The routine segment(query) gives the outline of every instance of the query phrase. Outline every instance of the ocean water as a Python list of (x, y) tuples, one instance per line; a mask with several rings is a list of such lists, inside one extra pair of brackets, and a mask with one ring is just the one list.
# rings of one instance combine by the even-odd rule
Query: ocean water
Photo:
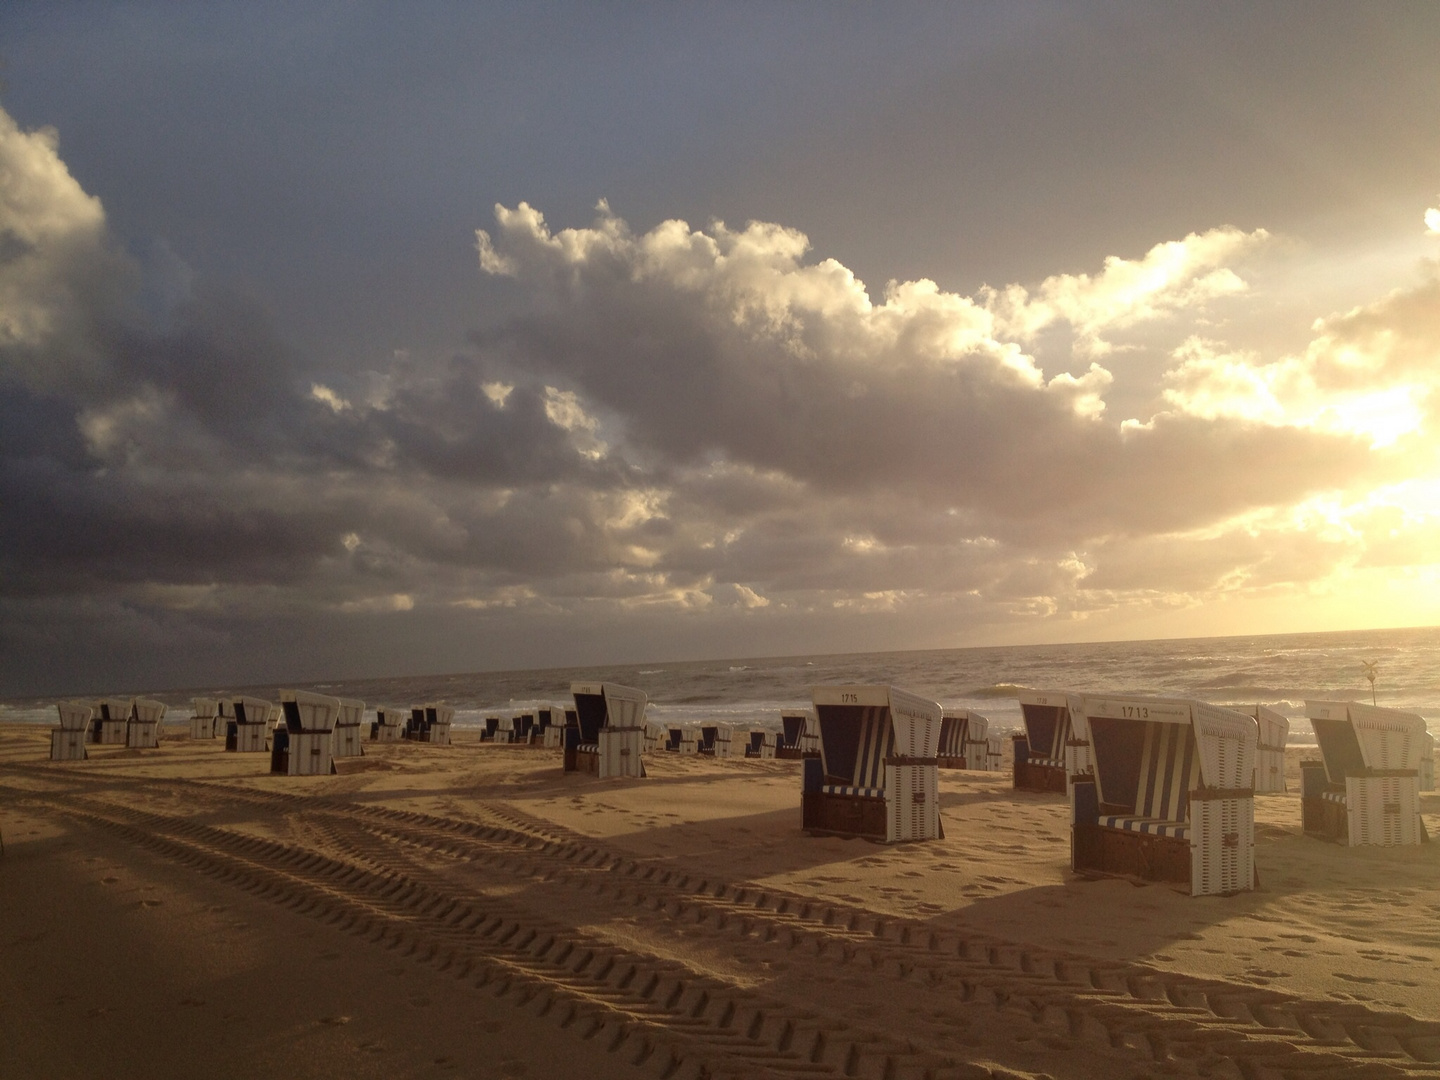
[[(1362, 663), (1375, 662), (1377, 703), (1418, 712), (1440, 731), (1440, 628), (1037, 646), (1022, 646), (680, 662), (385, 678), (289, 685), (366, 701), (369, 707), (443, 700), (457, 708), (456, 725), (480, 724), (487, 715), (510, 716), (544, 704), (568, 705), (570, 682), (607, 680), (641, 688), (650, 696), (649, 720), (686, 724), (718, 720), (742, 726), (778, 727), (781, 708), (809, 705), (809, 686), (830, 683), (890, 683), (928, 696), (948, 707), (971, 708), (990, 718), (992, 734), (1020, 727), (1016, 687), (1193, 697), (1220, 705), (1266, 705), (1292, 717), (1292, 742), (1314, 739), (1303, 716), (1305, 698), (1372, 699)], [(278, 687), (271, 685), (134, 690), (170, 703), (173, 716), (189, 716), (189, 697), (246, 694), (276, 700)], [(54, 722), (52, 701), (16, 699), (0, 703), (0, 721)]]

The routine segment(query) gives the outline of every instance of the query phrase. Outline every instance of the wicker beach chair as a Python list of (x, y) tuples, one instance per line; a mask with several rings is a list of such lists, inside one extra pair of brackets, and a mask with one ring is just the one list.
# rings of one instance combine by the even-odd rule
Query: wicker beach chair
[(802, 827), (811, 833), (870, 837), (890, 842), (944, 837), (939, 815), (936, 759), (943, 711), (937, 703), (888, 685), (815, 686), (812, 691), (819, 731), (819, 757), (805, 758), (802, 773)]
[(50, 760), (59, 761), (86, 760), (88, 756), (86, 748), (86, 738), (94, 707), (76, 702), (58, 702), (57, 706), (59, 727), (51, 731)]
[(989, 767), (988, 750), (988, 719), (978, 713), (964, 709), (948, 710), (942, 719), (941, 731), (937, 762), (939, 768), (986, 771)]
[(377, 706), (375, 710), (375, 719), (372, 723), (370, 731), (372, 741), (384, 743), (399, 742), (404, 738), (406, 726), (410, 718), (410, 710), (391, 706)]
[(782, 729), (777, 743), (776, 757), (783, 759), (801, 759), (808, 753), (818, 753), (818, 729), (813, 715), (807, 711), (782, 711), (781, 716)]
[(444, 702), (431, 702), (424, 705), (425, 729), (421, 739), (434, 745), (452, 745), (451, 732), (455, 709)]
[(1078, 696), (1061, 691), (1039, 691), (1026, 689), (1018, 692), (1026, 734), (1013, 736), (1014, 788), (1025, 791), (1067, 793), (1073, 776), (1091, 772), (1090, 747)]
[(702, 724), (699, 730), (700, 736), (698, 753), (717, 758), (730, 758), (733, 742), (733, 728), (728, 724), (724, 723)]
[(776, 745), (779, 735), (772, 730), (756, 728), (749, 731), (744, 745), (744, 754), (745, 758), (768, 759), (776, 758)]
[(92, 715), (89, 742), (100, 745), (125, 745), (127, 740), (127, 729), (131, 711), (132, 699), (102, 698), (92, 704)]
[(214, 699), (195, 697), (192, 701), (192, 715), (190, 723), (190, 736), (191, 740), (206, 739), (213, 739), (217, 732), (217, 724), (218, 702)]
[(1395, 845), (1416, 844), (1429, 840), (1419, 812), (1419, 763), (1427, 744), (1425, 720), (1413, 713), (1355, 702), (1306, 701), (1306, 714), (1315, 732), (1322, 760), (1302, 762), (1302, 821), (1305, 834), (1352, 845)]
[(343, 707), (341, 699), (305, 691), (280, 690), (282, 720), (275, 727), (272, 738), (270, 772), (285, 775), (328, 775), (336, 772), (334, 761), (335, 728)]
[(591, 773), (601, 778), (646, 776), (643, 760), (645, 723), (644, 714), (648, 699), (642, 691), (612, 683), (575, 683), (570, 687), (575, 704), (576, 726), (567, 730), (562, 771)]
[(1255, 887), (1253, 782), (1258, 731), (1254, 717), (1197, 701), (1129, 696), (1085, 696), (1082, 705), (1088, 725), (1095, 771), (1075, 776), (1072, 788), (1072, 868), (1079, 872), (1109, 874), (1185, 886), (1192, 895), (1228, 894)]
[(1283, 715), (1258, 703), (1250, 713), (1258, 723), (1259, 741), (1257, 749), (1254, 788), (1256, 793), (1285, 793), (1287, 789), (1285, 774), (1285, 752), (1289, 731), (1289, 719)]
[(338, 698), (341, 707), (334, 726), (333, 755), (337, 758), (363, 756), (362, 729), (366, 703), (357, 699)]
[(563, 749), (566, 722), (564, 710), (553, 707), (543, 707), (537, 710), (537, 720), (540, 725), (538, 744), (545, 749)]
[(279, 711), (277, 706), (262, 699), (241, 696), (231, 700), (230, 705), (234, 719), (227, 727), (226, 750), (238, 752), (264, 752), (269, 749), (271, 730)]
[(125, 745), (130, 748), (159, 748), (159, 728), (168, 708), (163, 702), (138, 697), (133, 700), (127, 725)]

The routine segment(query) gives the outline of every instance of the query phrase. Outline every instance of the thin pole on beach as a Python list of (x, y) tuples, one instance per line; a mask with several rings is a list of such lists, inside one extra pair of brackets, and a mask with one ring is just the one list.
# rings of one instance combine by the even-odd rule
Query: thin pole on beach
[(1369, 680), (1372, 690), (1372, 705), (1378, 704), (1376, 700), (1375, 686), (1377, 675), (1377, 667), (1378, 661), (1361, 661), (1365, 677)]

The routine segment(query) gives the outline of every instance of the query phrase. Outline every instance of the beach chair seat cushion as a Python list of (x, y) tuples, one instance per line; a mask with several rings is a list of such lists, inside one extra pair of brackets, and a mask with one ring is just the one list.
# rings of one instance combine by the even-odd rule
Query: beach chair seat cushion
[(881, 787), (875, 787), (833, 784), (823, 784), (820, 790), (825, 794), (869, 798), (884, 799), (886, 795), (885, 789)]
[(1343, 790), (1331, 790), (1322, 792), (1322, 800), (1335, 802), (1344, 805), (1347, 800), (1347, 793)]
[(581, 753), (599, 753), (599, 747), (598, 743), (581, 743), (576, 746), (576, 752)]
[(1066, 763), (1064, 759), (1047, 758), (1039, 758), (1032, 756), (1028, 759), (1028, 763), (1033, 766), (1064, 769), (1066, 767)]
[(1123, 815), (1102, 815), (1098, 822), (1105, 827), (1150, 835), (1163, 836), (1185, 840), (1189, 839), (1189, 823), (1154, 818)]

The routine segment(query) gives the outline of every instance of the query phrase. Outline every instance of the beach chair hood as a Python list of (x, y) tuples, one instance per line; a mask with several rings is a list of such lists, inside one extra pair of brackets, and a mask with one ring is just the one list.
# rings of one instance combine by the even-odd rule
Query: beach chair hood
[(329, 696), (305, 691), (283, 690), (279, 693), (287, 729), (297, 732), (332, 732), (342, 709), (341, 699)]

